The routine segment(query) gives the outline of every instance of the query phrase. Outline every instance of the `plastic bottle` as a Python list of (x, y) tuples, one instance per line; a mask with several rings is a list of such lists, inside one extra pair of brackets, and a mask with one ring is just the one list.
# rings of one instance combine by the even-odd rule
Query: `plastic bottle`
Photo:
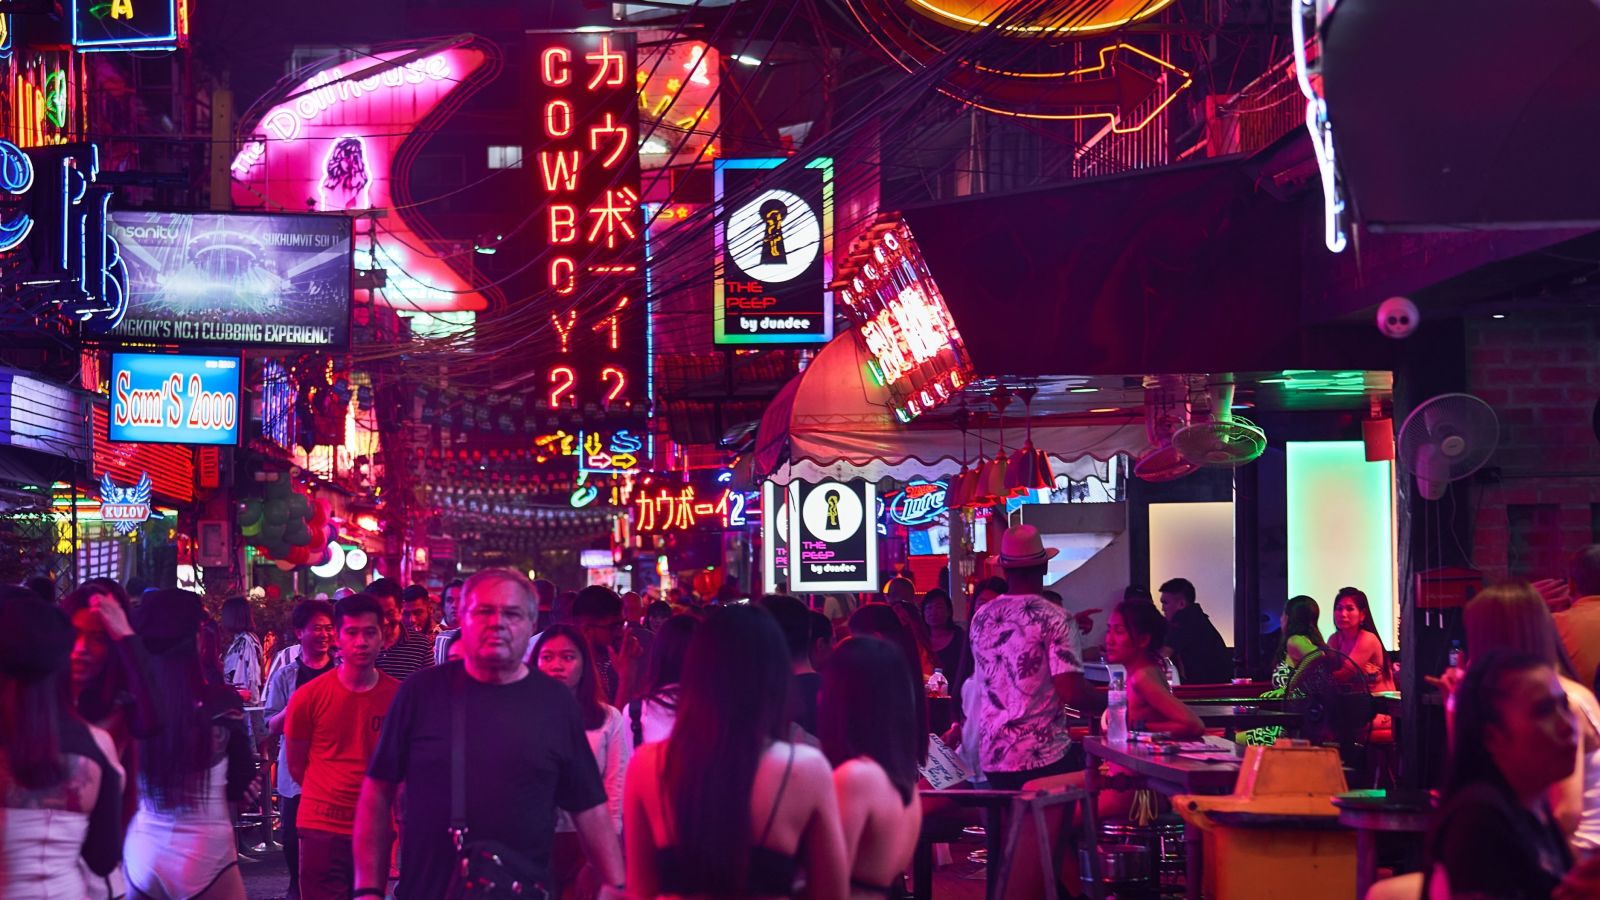
[(945, 698), (949, 696), (949, 683), (941, 668), (935, 668), (926, 685), (927, 696), (933, 698)]
[(1114, 746), (1125, 746), (1128, 741), (1127, 712), (1127, 699), (1123, 672), (1113, 673), (1108, 694), (1107, 719), (1106, 731), (1108, 741)]

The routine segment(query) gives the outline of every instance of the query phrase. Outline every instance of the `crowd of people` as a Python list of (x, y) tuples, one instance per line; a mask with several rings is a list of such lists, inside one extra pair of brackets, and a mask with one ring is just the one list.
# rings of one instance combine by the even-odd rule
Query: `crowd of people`
[[(115, 582), (93, 579), (58, 599), (43, 586), (0, 588), (0, 783), (6, 801), (0, 875), (5, 897), (243, 898), (236, 832), (239, 808), (275, 800), (293, 896), (304, 898), (495, 896), (608, 896), (885, 897), (900, 891), (925, 817), (949, 814), (920, 800), (931, 730), (962, 754), (973, 782), (1001, 790), (1074, 785), (1083, 775), (1069, 712), (1090, 707), (1081, 639), (1089, 631), (1044, 586), (1051, 551), (1032, 527), (1006, 531), (994, 560), (1005, 576), (980, 584), (966, 628), (942, 588), (918, 596), (904, 577), (837, 620), (786, 594), (707, 605), (651, 600), (594, 586), (568, 593), (508, 570), (486, 570), (444, 586), (440, 616), (427, 589), (378, 578), (359, 591), (298, 601), (289, 620), (295, 642), (266, 656), (247, 598), (228, 598), (214, 617), (196, 594), (168, 588), (131, 595)], [(1600, 709), (1588, 670), (1600, 602), (1600, 548), (1590, 548), (1563, 582), (1488, 587), (1464, 608), (1466, 658), (1436, 681), (1446, 692), (1453, 755), (1428, 845), (1427, 896), (1594, 897), (1600, 869)], [(1174, 578), (1152, 594), (1134, 586), (1107, 615), (1102, 660), (1125, 671), (1128, 727), (1193, 739), (1205, 729), (1169, 686), (1233, 674), (1190, 582)], [(1288, 600), (1272, 670), (1280, 687), (1317, 654), (1345, 656), (1375, 691), (1392, 687), (1393, 668), (1362, 591), (1346, 587), (1333, 600), (1334, 631), (1323, 637), (1315, 599)], [(1102, 815), (1127, 815), (1132, 793), (1107, 789), (1099, 799)], [(932, 702), (947, 695), (953, 711), (935, 726)], [(1061, 860), (1067, 892), (1076, 888), (1071, 854)]]

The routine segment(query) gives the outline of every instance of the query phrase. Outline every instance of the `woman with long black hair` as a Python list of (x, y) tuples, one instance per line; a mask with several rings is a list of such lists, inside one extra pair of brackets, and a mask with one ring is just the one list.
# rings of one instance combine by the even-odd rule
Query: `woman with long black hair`
[(834, 768), (834, 778), (849, 869), (852, 897), (889, 897), (911, 860), (921, 827), (922, 811), (918, 795), (919, 767), (926, 760), (927, 740), (918, 730), (916, 707), (921, 701), (921, 691), (899, 648), (875, 637), (850, 637), (837, 647), (823, 676), (819, 720), (823, 748)]
[[(619, 836), (621, 832), (624, 779), (633, 748), (622, 714), (605, 701), (592, 649), (582, 631), (572, 625), (556, 623), (541, 633), (534, 646), (532, 657), (539, 671), (555, 679), (572, 692), (580, 708), (587, 739), (599, 770), (607, 797), (607, 807)], [(574, 896), (586, 859), (570, 816), (558, 810), (555, 843), (552, 849), (551, 870), (559, 896)]]
[(1394, 689), (1392, 674), (1389, 670), (1387, 653), (1375, 626), (1367, 597), (1359, 588), (1345, 587), (1339, 590), (1334, 601), (1333, 614), (1335, 629), (1327, 638), (1327, 645), (1348, 657), (1362, 669), (1373, 691), (1388, 691)]
[(677, 714), (677, 705), (683, 666), (689, 644), (698, 620), (688, 615), (677, 615), (660, 622), (654, 630), (655, 636), (651, 647), (646, 686), (643, 695), (629, 702), (627, 711), (635, 746), (649, 742), (663, 741), (670, 737)]
[(256, 634), (253, 613), (248, 599), (242, 596), (226, 598), (221, 607), (222, 644), (225, 648), (222, 659), (222, 671), (224, 680), (238, 691), (247, 703), (258, 704), (262, 701), (264, 653), (260, 637)]
[(206, 681), (197, 643), (205, 617), (199, 596), (184, 590), (164, 589), (146, 595), (137, 612), (137, 630), (151, 654), (152, 686), (166, 726), (157, 736), (137, 742), (141, 759), (139, 804), (123, 849), (133, 898), (244, 898), (244, 886), (237, 866), (232, 810), (256, 776), (256, 759), (245, 730), (240, 694), (228, 685)]
[(0, 885), (7, 900), (105, 896), (107, 877), (116, 869), (121, 853), (121, 778), (109, 736), (79, 719), (65, 701), (65, 677), (74, 641), (73, 628), (63, 612), (25, 587), (0, 587), (0, 810)]
[(777, 624), (766, 612), (742, 604), (712, 609), (691, 638), (681, 684), (677, 722), (668, 741), (640, 746), (630, 767), (625, 793), (625, 832), (630, 896), (790, 897), (803, 873), (807, 897), (836, 899), (845, 895), (848, 876), (831, 766), (820, 751), (790, 742), (787, 708), (791, 670), (787, 645)]

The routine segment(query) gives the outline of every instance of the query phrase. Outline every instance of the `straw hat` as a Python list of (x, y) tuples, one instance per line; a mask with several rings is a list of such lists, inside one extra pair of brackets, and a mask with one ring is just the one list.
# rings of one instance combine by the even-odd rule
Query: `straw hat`
[(1059, 550), (1055, 548), (1045, 548), (1038, 529), (1030, 525), (1019, 525), (1006, 530), (1001, 539), (997, 564), (1002, 568), (1025, 568), (1044, 564), (1058, 554)]

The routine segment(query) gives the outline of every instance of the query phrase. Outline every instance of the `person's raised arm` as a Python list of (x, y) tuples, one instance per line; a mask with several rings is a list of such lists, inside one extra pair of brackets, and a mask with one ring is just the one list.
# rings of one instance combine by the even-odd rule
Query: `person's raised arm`
[(652, 792), (659, 797), (658, 770), (651, 762), (664, 744), (642, 746), (629, 765), (624, 791), (624, 835), (626, 846), (626, 874), (627, 896), (637, 898), (654, 898), (659, 892), (659, 874), (657, 870), (657, 848), (645, 798)]
[(614, 888), (619, 888), (626, 882), (626, 868), (623, 861), (621, 845), (606, 804), (603, 803), (572, 814), (581, 845), (587, 859), (598, 871), (602, 884)]
[(354, 884), (356, 889), (375, 888), (386, 891), (393, 842), (392, 821), (393, 810), (398, 784), (366, 776), (363, 781), (359, 796), (353, 828), (352, 846), (355, 875)]
[(1136, 692), (1142, 702), (1153, 714), (1143, 722), (1143, 730), (1172, 734), (1175, 738), (1186, 740), (1200, 737), (1204, 732), (1204, 724), (1194, 711), (1179, 700), (1168, 690), (1159, 672), (1153, 668), (1146, 668), (1134, 675), (1128, 687)]
[(625, 718), (618, 712), (614, 710), (608, 715), (606, 757), (603, 780), (607, 797), (607, 808), (616, 833), (621, 834), (623, 826), (624, 789), (627, 771), (633, 754), (632, 738)]
[(806, 869), (806, 897), (815, 900), (840, 900), (848, 896), (849, 866), (841, 824), (839, 806), (833, 787), (833, 775), (826, 758), (817, 750), (797, 748), (793, 777), (799, 790), (792, 794), (798, 798), (808, 798), (812, 804), (797, 852)]

